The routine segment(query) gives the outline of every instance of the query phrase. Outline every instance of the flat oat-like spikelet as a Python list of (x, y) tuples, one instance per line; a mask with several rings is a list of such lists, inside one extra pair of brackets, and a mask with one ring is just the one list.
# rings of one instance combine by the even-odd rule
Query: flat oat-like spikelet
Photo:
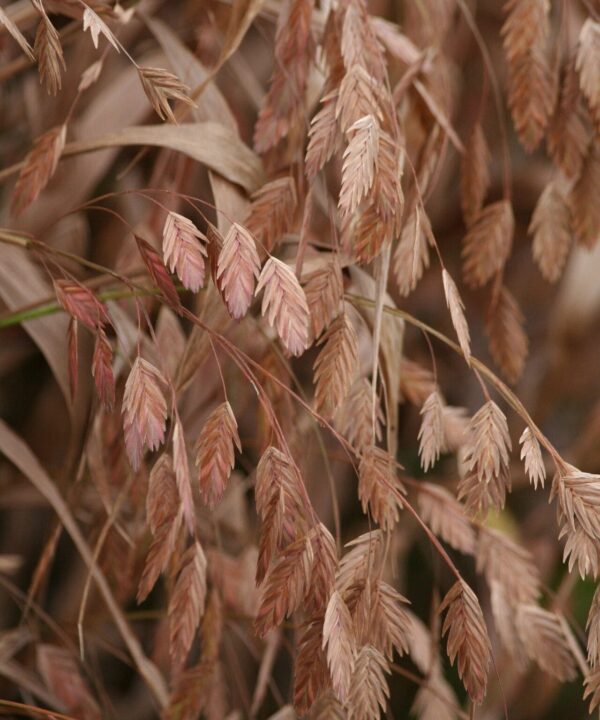
[(178, 293), (170, 276), (157, 251), (146, 240), (136, 235), (134, 235), (138, 249), (152, 279), (168, 303), (175, 311), (179, 312), (181, 306)]
[(589, 134), (586, 121), (586, 114), (581, 95), (578, 73), (576, 71), (576, 59), (573, 55), (565, 65), (559, 99), (548, 133), (547, 141), (548, 151), (554, 162), (565, 174), (570, 179), (578, 177), (589, 142)]
[(319, 523), (310, 531), (313, 555), (313, 563), (311, 573), (311, 590), (305, 600), (307, 606), (315, 612), (321, 612), (326, 608), (330, 595), (333, 590), (338, 562), (338, 555), (335, 540), (323, 523)]
[(364, 639), (370, 642), (389, 660), (393, 660), (394, 650), (400, 657), (408, 652), (408, 641), (410, 633), (410, 618), (402, 605), (407, 604), (409, 601), (388, 584), (379, 579), (373, 582), (366, 582), (372, 589), (371, 596), (367, 601), (367, 612), (368, 620), (365, 624), (366, 634)]
[(584, 683), (585, 691), (583, 697), (584, 700), (591, 696), (589, 712), (591, 715), (600, 704), (600, 670), (596, 670), (592, 672), (585, 678)]
[(354, 670), (356, 653), (355, 640), (352, 620), (349, 610), (338, 591), (334, 591), (328, 603), (323, 626), (323, 648), (326, 652), (327, 662), (335, 695), (342, 703), (346, 703), (350, 697), (352, 678)]
[(490, 586), (495, 582), (499, 583), (505, 590), (512, 603), (535, 603), (540, 595), (541, 581), (534, 559), (529, 552), (500, 532), (488, 528), (480, 532), (476, 556), (476, 562), (477, 572), (484, 573)]
[(469, 364), (471, 355), (469, 330), (464, 313), (464, 305), (454, 281), (445, 268), (442, 271), (442, 277), (446, 303), (450, 311), (452, 322), (460, 344), (465, 359)]
[(177, 579), (170, 598), (168, 610), (170, 637), (170, 654), (174, 666), (179, 669), (183, 666), (188, 654), (195, 636), (197, 628), (205, 609), (206, 591), (206, 573), (207, 561), (200, 543), (196, 540), (182, 557)]
[(466, 474), (459, 484), (459, 499), (464, 499), (468, 511), (472, 513), (480, 512), (486, 513), (490, 506), (504, 508), (506, 492), (510, 487), (509, 454), (511, 443), (505, 416), (495, 402), (488, 400), (472, 418), (469, 424), (465, 455)]
[(373, 437), (377, 441), (381, 441), (384, 418), (378, 399), (375, 411), (375, 426), (373, 430), (373, 395), (371, 382), (366, 378), (361, 378), (353, 384), (343, 404), (338, 407), (334, 418), (335, 424), (353, 447), (360, 453), (367, 446), (373, 442)]
[(271, 629), (280, 625), (284, 618), (288, 617), (298, 609), (309, 591), (312, 567), (314, 558), (311, 539), (305, 536), (286, 547), (279, 555), (276, 562), (271, 566), (262, 584), (260, 604), (254, 626), (257, 633), (260, 637), (264, 637)]
[(184, 84), (172, 73), (162, 68), (144, 67), (137, 67), (143, 90), (154, 110), (162, 120), (176, 123), (176, 119), (168, 100), (178, 100), (190, 106), (195, 105), (189, 96), (189, 88)]
[(258, 295), (264, 288), (264, 293), (262, 305), (262, 314), (267, 317), (269, 324), (275, 328), (286, 350), (292, 355), (297, 356), (301, 355), (308, 346), (309, 318), (309, 309), (304, 292), (292, 270), (285, 263), (272, 256), (265, 264), (260, 275), (255, 294)]
[(205, 246), (207, 239), (189, 219), (177, 213), (170, 211), (167, 216), (163, 230), (163, 253), (164, 261), (171, 271), (176, 273), (186, 289), (196, 292), (203, 286), (205, 275), (205, 258), (207, 254)]
[(58, 301), (67, 313), (94, 332), (110, 322), (106, 306), (96, 297), (90, 289), (78, 282), (62, 279), (54, 280), (54, 287)]
[(201, 495), (205, 503), (212, 509), (222, 498), (227, 481), (235, 464), (234, 447), (241, 453), (241, 446), (237, 428), (237, 423), (229, 402), (224, 402), (215, 409), (207, 419), (198, 439), (196, 450), (196, 465), (199, 469), (199, 482)]
[(152, 590), (160, 574), (165, 571), (171, 559), (181, 524), (181, 505), (171, 458), (167, 453), (163, 453), (155, 463), (150, 473), (148, 489), (146, 500), (146, 512), (147, 522), (154, 537), (146, 558), (143, 572), (139, 584), (137, 594), (137, 602), (142, 603)]
[(160, 372), (151, 364), (140, 356), (137, 356), (126, 382), (123, 400), (123, 407), (125, 442), (127, 453), (132, 466), (136, 472), (139, 468), (144, 449), (157, 450), (164, 440), (167, 411), (167, 405), (160, 385), (167, 383)]
[(499, 292), (495, 293), (486, 317), (486, 332), (488, 336), (489, 350), (495, 362), (501, 370), (507, 381), (514, 384), (519, 380), (522, 374), (528, 353), (528, 340), (524, 328), (525, 319), (515, 299), (506, 287), (502, 286)]
[(373, 645), (366, 644), (357, 653), (348, 703), (350, 720), (378, 720), (381, 710), (385, 710), (389, 692), (385, 675), (391, 673), (387, 660)]
[(420, 486), (418, 501), (421, 517), (434, 533), (455, 549), (466, 554), (473, 554), (476, 546), (476, 536), (471, 524), (465, 514), (462, 505), (443, 487), (423, 482)]
[(587, 639), (588, 662), (592, 667), (596, 667), (600, 662), (600, 590), (598, 586), (595, 591), (589, 611), (586, 627), (588, 636)]
[(361, 201), (369, 192), (373, 184), (377, 166), (379, 142), (379, 126), (374, 117), (369, 114), (359, 119), (350, 126), (347, 131), (349, 142), (344, 154), (339, 202), (339, 208), (342, 215), (351, 214), (358, 206)]
[(365, 448), (362, 453), (359, 466), (359, 479), (358, 492), (364, 513), (369, 512), (375, 521), (385, 530), (391, 529), (399, 517), (399, 511), (402, 506), (402, 495), (406, 492), (396, 473), (393, 458), (384, 450), (374, 445), (370, 445)]
[(521, 446), (521, 458), (524, 462), (525, 467), (525, 471), (531, 483), (537, 490), (538, 482), (543, 489), (546, 476), (546, 471), (539, 443), (535, 435), (530, 427), (526, 427), (521, 436), (519, 442)]
[(518, 606), (516, 620), (519, 634), (528, 657), (539, 665), (542, 670), (562, 681), (572, 680), (576, 675), (575, 662), (563, 626), (560, 616), (532, 604), (522, 604)]
[(546, 45), (549, 32), (549, 18), (550, 4), (548, 0), (508, 0), (504, 7), (507, 17), (502, 30), (505, 52), (508, 68), (508, 102), (519, 138), (526, 151), (531, 152), (536, 148), (542, 138), (554, 105), (554, 87), (548, 60)]
[(257, 512), (263, 523), (261, 535), (257, 568), (257, 583), (262, 582), (270, 563), (273, 552), (277, 547), (281, 549), (308, 532), (309, 525), (307, 521), (305, 491), (300, 473), (292, 458), (274, 447), (269, 447), (264, 452), (258, 465), (256, 473), (255, 498)]
[(420, 412), (422, 418), (418, 436), (419, 442), (419, 454), (422, 468), (426, 472), (435, 465), (445, 447), (445, 440), (443, 418), (443, 401), (438, 391), (434, 390), (425, 401)]
[(341, 266), (335, 254), (332, 259), (321, 267), (311, 272), (305, 279), (304, 289), (309, 309), (312, 334), (316, 340), (339, 313), (342, 305), (344, 286)]
[(185, 440), (184, 431), (180, 420), (177, 415), (174, 422), (173, 437), (173, 464), (181, 505), (183, 515), (190, 533), (194, 533), (195, 521), (195, 513), (188, 456)]
[(443, 635), (447, 635), (447, 651), (452, 665), (458, 657), (458, 672), (468, 693), (474, 703), (481, 704), (485, 696), (491, 652), (490, 643), (482, 612), (475, 594), (464, 581), (460, 580), (453, 585), (440, 606), (439, 612), (447, 611), (442, 630)]
[(35, 61), (35, 56), (33, 50), (25, 37), (14, 22), (9, 18), (4, 9), (0, 8), (0, 23), (10, 34), (29, 58), (31, 61)]
[(330, 684), (329, 673), (326, 658), (322, 648), (323, 640), (322, 630), (324, 617), (322, 613), (308, 619), (300, 628), (294, 673), (294, 706), (300, 715), (304, 715), (311, 709), (316, 699)]
[(223, 246), (219, 254), (217, 266), (217, 277), (230, 314), (235, 319), (241, 319), (249, 309), (254, 292), (255, 279), (259, 278), (260, 268), (260, 261), (253, 238), (245, 228), (237, 223), (233, 223), (224, 239)]
[(115, 400), (115, 379), (112, 367), (112, 360), (113, 354), (111, 345), (103, 329), (99, 328), (96, 334), (92, 364), (92, 373), (94, 380), (97, 393), (100, 400), (105, 409), (110, 412), (114, 406)]
[(11, 203), (11, 209), (14, 214), (19, 214), (34, 202), (53, 176), (56, 170), (65, 145), (66, 135), (66, 124), (53, 128), (37, 138), (32, 149), (25, 159), (14, 188)]
[(61, 88), (62, 82), (61, 71), (66, 69), (62, 48), (59, 35), (48, 17), (44, 14), (39, 23), (34, 43), (34, 52), (37, 59), (40, 78), (40, 82), (45, 84), (48, 93), (55, 96)]
[(350, 549), (341, 559), (336, 579), (336, 589), (344, 595), (354, 585), (365, 584), (369, 567), (376, 567), (381, 558), (383, 547), (383, 534), (381, 530), (374, 530), (364, 534), (347, 543), (345, 547)]
[(338, 96), (337, 89), (321, 97), (321, 107), (311, 121), (305, 160), (305, 172), (308, 179), (313, 180), (317, 174), (332, 157), (340, 142), (340, 132), (336, 117), (336, 108)]
[(394, 273), (400, 294), (405, 297), (412, 292), (428, 267), (430, 262), (428, 244), (428, 237), (432, 236), (428, 218), (424, 210), (419, 205), (415, 203), (403, 226), (399, 241), (394, 252), (393, 261)]
[(100, 720), (101, 716), (100, 710), (80, 672), (76, 657), (66, 649), (54, 645), (38, 643), (36, 647), (38, 669), (46, 686), (61, 703), (67, 712), (75, 715), (83, 720)]
[(580, 79), (580, 86), (592, 112), (596, 124), (600, 129), (600, 22), (589, 17), (585, 22), (580, 32), (577, 54), (576, 66)]
[(328, 419), (332, 417), (346, 398), (357, 371), (358, 363), (358, 337), (353, 325), (348, 316), (344, 313), (335, 320), (321, 340), (323, 346), (314, 364), (315, 400), (316, 411)]
[(481, 123), (478, 120), (472, 129), (465, 147), (465, 151), (461, 160), (461, 180), (460, 184), (461, 196), (461, 205), (465, 222), (468, 227), (474, 222), (481, 210), (490, 185), (490, 169), (491, 155)]
[(573, 243), (570, 212), (566, 199), (557, 186), (556, 182), (550, 182), (543, 191), (534, 210), (528, 231), (533, 237), (533, 257), (545, 279), (551, 282), (556, 282), (560, 277)]
[(290, 230), (293, 224), (298, 201), (294, 179), (288, 175), (270, 182), (266, 184), (252, 196), (252, 200), (245, 223), (248, 230), (267, 251), (271, 252), (284, 234)]
[(363, 117), (370, 115), (379, 120), (381, 119), (381, 112), (379, 102), (379, 91), (375, 82), (371, 75), (360, 65), (353, 65), (345, 75), (340, 86), (337, 100), (335, 116), (339, 123), (342, 131), (346, 132), (352, 125)]
[(594, 247), (600, 238), (600, 205), (597, 201), (597, 189), (600, 185), (600, 141), (596, 140), (591, 146), (585, 159), (581, 173), (571, 192), (569, 199), (569, 204), (571, 211), (573, 227), (577, 240), (584, 246), (590, 249)]
[(566, 537), (564, 559), (569, 559), (570, 570), (577, 562), (582, 578), (590, 574), (596, 578), (600, 569), (600, 557), (597, 549), (600, 538), (600, 475), (582, 472), (566, 462), (563, 467), (555, 476), (552, 487), (551, 498), (557, 497), (559, 505), (559, 518), (561, 525), (560, 537)]
[(503, 267), (510, 254), (513, 239), (514, 227), (514, 218), (511, 204), (509, 200), (502, 200), (491, 204), (482, 209), (470, 227), (463, 241), (463, 275), (467, 285), (473, 288), (482, 287)]

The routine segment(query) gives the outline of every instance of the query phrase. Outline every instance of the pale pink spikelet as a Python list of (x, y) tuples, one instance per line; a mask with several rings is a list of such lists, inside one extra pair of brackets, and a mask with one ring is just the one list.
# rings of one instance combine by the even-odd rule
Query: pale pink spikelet
[(205, 273), (205, 258), (207, 254), (205, 246), (207, 239), (189, 219), (171, 210), (167, 215), (163, 229), (163, 253), (164, 261), (171, 271), (176, 273), (186, 289), (196, 292), (204, 285)]
[(206, 421), (198, 439), (196, 450), (196, 465), (199, 469), (199, 482), (201, 495), (205, 503), (212, 508), (220, 501), (225, 490), (225, 486), (235, 462), (234, 447), (241, 453), (241, 446), (237, 428), (237, 423), (229, 402), (225, 402), (217, 407), (210, 415)]
[(300, 356), (308, 346), (309, 320), (309, 310), (305, 294), (292, 270), (278, 259), (271, 257), (262, 269), (256, 289), (256, 295), (264, 288), (264, 293), (262, 305), (262, 314), (267, 317), (269, 324), (275, 328), (283, 344), (290, 354)]
[(167, 405), (161, 388), (166, 382), (160, 372), (149, 362), (138, 355), (127, 379), (123, 399), (123, 407), (125, 442), (128, 456), (134, 470), (138, 470), (140, 465), (144, 449), (155, 450), (164, 442), (167, 413)]
[(259, 277), (260, 269), (260, 261), (254, 239), (245, 228), (237, 223), (233, 223), (224, 239), (223, 246), (219, 254), (217, 266), (217, 277), (230, 314), (235, 319), (239, 320), (246, 314), (249, 308), (254, 294), (255, 280)]

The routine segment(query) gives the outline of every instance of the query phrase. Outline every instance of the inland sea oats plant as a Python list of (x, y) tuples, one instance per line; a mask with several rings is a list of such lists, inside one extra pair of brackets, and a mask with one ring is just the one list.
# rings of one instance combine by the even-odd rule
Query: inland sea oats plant
[(5, 716), (81, 720), (227, 720), (258, 719), (577, 720), (600, 707), (600, 289), (600, 5), (593, 0), (3, 0), (0, 12), (0, 710)]

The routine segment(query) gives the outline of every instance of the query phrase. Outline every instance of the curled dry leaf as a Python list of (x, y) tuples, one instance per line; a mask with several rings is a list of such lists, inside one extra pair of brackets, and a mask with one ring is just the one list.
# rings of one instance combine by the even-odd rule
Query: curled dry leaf
[(533, 236), (533, 257), (545, 279), (551, 282), (556, 282), (561, 274), (573, 243), (570, 212), (566, 199), (560, 191), (556, 183), (551, 181), (542, 192), (534, 210), (528, 232)]
[(258, 282), (255, 293), (257, 296), (264, 288), (264, 293), (262, 305), (262, 314), (267, 317), (269, 324), (276, 329), (283, 344), (290, 354), (297, 356), (301, 355), (308, 346), (309, 316), (309, 309), (304, 292), (292, 270), (285, 264), (272, 256), (263, 267)]
[(224, 239), (223, 246), (219, 254), (217, 268), (217, 278), (226, 301), (229, 312), (234, 319), (241, 319), (247, 312), (253, 298), (255, 279), (259, 278), (260, 268), (260, 261), (253, 238), (245, 228), (237, 223), (233, 223)]
[(138, 72), (143, 89), (150, 103), (155, 111), (162, 120), (176, 123), (176, 119), (168, 100), (180, 101), (189, 106), (193, 107), (194, 103), (189, 96), (189, 88), (184, 84), (172, 73), (162, 68), (144, 67), (138, 67)]
[(486, 317), (486, 331), (488, 338), (490, 353), (509, 383), (516, 383), (522, 375), (528, 353), (528, 339), (524, 329), (524, 317), (515, 299), (506, 287), (502, 286), (497, 294), (495, 293)]
[(434, 390), (425, 401), (420, 412), (422, 418), (418, 436), (419, 442), (419, 454), (422, 468), (426, 472), (435, 465), (441, 454), (445, 448), (445, 442), (443, 416), (443, 409), (444, 403), (438, 391)]
[(467, 517), (461, 504), (457, 502), (453, 495), (442, 487), (428, 483), (421, 483), (418, 498), (419, 508), (422, 519), (431, 529), (438, 536), (456, 550), (468, 554), (473, 554), (476, 547), (476, 538), (475, 533)]
[(177, 579), (169, 603), (168, 612), (170, 632), (170, 653), (174, 666), (178, 668), (182, 667), (186, 659), (194, 639), (197, 628), (205, 609), (206, 591), (206, 572), (207, 562), (202, 547), (199, 542), (195, 541), (182, 557)]
[(355, 640), (352, 619), (349, 611), (338, 591), (334, 591), (328, 603), (323, 626), (323, 648), (326, 652), (327, 662), (335, 695), (342, 703), (346, 703), (350, 698), (352, 680), (355, 664), (356, 653)]
[(316, 412), (330, 419), (346, 398), (355, 376), (358, 365), (358, 337), (353, 325), (348, 316), (344, 313), (334, 321), (321, 341), (323, 346), (314, 364), (315, 398)]
[(514, 219), (511, 202), (507, 200), (502, 200), (486, 206), (479, 213), (470, 227), (464, 239), (462, 255), (464, 260), (463, 269), (463, 274), (466, 284), (474, 288), (483, 286), (498, 272), (502, 269), (511, 252), (514, 229)]
[(291, 229), (293, 223), (298, 200), (294, 181), (292, 177), (286, 176), (270, 182), (265, 185), (253, 195), (245, 225), (248, 230), (267, 251), (271, 252), (283, 235)]
[(449, 658), (452, 663), (458, 658), (458, 672), (468, 693), (475, 703), (481, 704), (485, 696), (491, 652), (490, 643), (482, 612), (475, 594), (464, 581), (460, 580), (453, 585), (440, 606), (440, 613), (447, 610), (442, 629), (443, 635), (447, 635), (447, 649)]
[(461, 204), (466, 226), (472, 225), (482, 209), (485, 198), (490, 185), (490, 172), (489, 167), (491, 159), (490, 152), (481, 123), (478, 121), (474, 126), (471, 132), (461, 159)]
[(390, 530), (399, 518), (399, 511), (402, 507), (402, 495), (405, 494), (405, 489), (397, 476), (393, 458), (384, 450), (374, 445), (370, 445), (364, 449), (360, 458), (358, 495), (364, 512), (369, 512), (375, 521), (385, 530)]
[(51, 129), (35, 140), (33, 148), (26, 157), (13, 191), (11, 207), (13, 213), (19, 214), (34, 202), (53, 176), (56, 170), (65, 145), (67, 125), (62, 125)]
[(213, 411), (206, 421), (198, 439), (196, 450), (196, 465), (199, 469), (199, 482), (201, 495), (205, 503), (212, 509), (220, 501), (223, 495), (227, 481), (235, 464), (234, 447), (241, 453), (241, 446), (237, 428), (237, 423), (229, 402), (224, 402)]
[(443, 286), (447, 305), (450, 311), (452, 322), (458, 338), (465, 359), (469, 364), (471, 355), (469, 330), (464, 313), (464, 305), (454, 281), (445, 268), (442, 271)]
[(490, 506), (504, 508), (506, 492), (510, 487), (509, 453), (511, 446), (506, 417), (494, 401), (488, 400), (472, 418), (468, 427), (464, 461), (466, 472), (459, 485), (459, 499), (464, 499), (468, 511), (472, 513), (480, 512), (486, 513)]
[(166, 382), (160, 372), (150, 363), (141, 357), (137, 356), (126, 382), (123, 400), (123, 408), (125, 441), (127, 453), (132, 466), (136, 472), (139, 468), (144, 449), (157, 450), (164, 440), (167, 412), (166, 402), (160, 386)]
[(185, 287), (193, 292), (197, 292), (204, 285), (205, 271), (205, 258), (207, 254), (205, 246), (207, 239), (189, 219), (177, 213), (170, 211), (167, 216), (163, 230), (163, 253), (164, 261), (171, 271), (176, 273)]
[(546, 476), (546, 471), (539, 443), (535, 435), (532, 431), (530, 427), (526, 427), (521, 436), (519, 442), (521, 446), (521, 458), (524, 462), (526, 474), (536, 490), (539, 483), (543, 489)]

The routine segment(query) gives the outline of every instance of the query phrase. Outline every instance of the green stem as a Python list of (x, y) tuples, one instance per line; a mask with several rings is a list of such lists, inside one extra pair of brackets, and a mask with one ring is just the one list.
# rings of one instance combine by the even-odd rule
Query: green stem
[[(0, 319), (0, 329), (6, 328), (39, 318), (49, 316), (59, 312), (64, 312), (64, 308), (56, 302), (52, 302), (37, 307), (15, 312)], [(144, 296), (151, 296), (160, 295), (160, 291), (156, 288), (142, 288), (138, 290), (110, 290), (96, 294), (99, 300), (105, 301), (116, 300)], [(183, 291), (183, 288), (177, 288), (178, 292)]]

